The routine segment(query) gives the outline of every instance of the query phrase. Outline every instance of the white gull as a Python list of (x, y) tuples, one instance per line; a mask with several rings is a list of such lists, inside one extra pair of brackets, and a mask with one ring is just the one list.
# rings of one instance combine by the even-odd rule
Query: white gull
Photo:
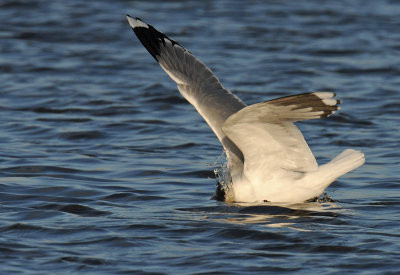
[(325, 165), (318, 166), (316, 160), (299, 129), (295, 126), (293, 122), (326, 117), (338, 110), (339, 101), (333, 98), (335, 94), (331, 92), (318, 92), (301, 94), (284, 97), (248, 106), (236, 96), (222, 86), (218, 79), (211, 70), (191, 53), (179, 44), (140, 19), (127, 15), (128, 21), (134, 32), (143, 45), (170, 77), (177, 83), (178, 89), (185, 99), (191, 103), (205, 120), (214, 132), (222, 144), (227, 156), (230, 179), (229, 183), (224, 185), (223, 190), (226, 201), (235, 202), (271, 202), (300, 203), (320, 196), (329, 185), (339, 177), (360, 166), (365, 162), (364, 154), (358, 150), (347, 149)]

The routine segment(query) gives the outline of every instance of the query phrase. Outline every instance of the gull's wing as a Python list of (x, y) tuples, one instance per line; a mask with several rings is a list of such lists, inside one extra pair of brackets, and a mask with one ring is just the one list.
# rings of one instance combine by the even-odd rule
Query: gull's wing
[(244, 108), (229, 117), (223, 125), (223, 130), (232, 141), (237, 145), (244, 155), (244, 160), (245, 170), (252, 171), (259, 171), (263, 169), (265, 175), (272, 176), (273, 171), (278, 171), (282, 169), (288, 171), (299, 171), (303, 172), (316, 170), (318, 165), (303, 136), (293, 122), (298, 121), (326, 117), (333, 113), (338, 107), (339, 101), (333, 98), (336, 94), (329, 92), (316, 92), (285, 97), (252, 105)]
[(222, 130), (222, 126), (226, 119), (230, 116), (246, 106), (240, 99), (224, 88), (218, 79), (209, 68), (178, 43), (157, 30), (152, 26), (143, 22), (138, 18), (134, 19), (128, 15), (127, 18), (129, 23), (136, 35), (144, 46), (160, 65), (169, 76), (176, 82), (181, 93), (196, 109), (212, 129), (225, 148), (231, 165), (235, 165), (242, 166), (243, 156), (241, 152), (225, 134)]

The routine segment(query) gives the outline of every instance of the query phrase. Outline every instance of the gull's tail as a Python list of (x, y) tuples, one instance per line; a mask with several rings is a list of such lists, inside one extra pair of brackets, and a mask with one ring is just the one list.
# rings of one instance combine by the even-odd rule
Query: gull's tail
[(318, 172), (321, 172), (331, 183), (339, 177), (355, 169), (364, 164), (365, 160), (364, 154), (360, 151), (352, 149), (346, 149), (332, 160), (326, 164), (321, 166), (318, 170)]
[(306, 188), (313, 190), (313, 196), (316, 197), (320, 196), (326, 188), (338, 178), (343, 175), (355, 169), (364, 164), (365, 160), (364, 154), (360, 151), (352, 149), (346, 149), (341, 153), (329, 162), (319, 167), (318, 170), (312, 172), (306, 173), (304, 180), (307, 184)]

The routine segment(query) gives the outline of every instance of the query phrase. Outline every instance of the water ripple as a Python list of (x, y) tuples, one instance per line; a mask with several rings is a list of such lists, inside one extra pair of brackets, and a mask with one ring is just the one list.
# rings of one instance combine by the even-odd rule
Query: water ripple
[[(248, 1), (88, 1), (2, 0), (0, 4), (1, 27), (0, 60), (0, 109), (2, 120), (0, 131), (0, 273), (59, 274), (83, 273), (88, 274), (259, 274), (299, 273), (393, 274), (397, 272), (400, 255), (399, 228), (399, 123), (400, 112), (398, 51), (400, 47), (399, 25), (400, 7), (397, 1), (270, 1), (266, 2)], [(330, 90), (343, 100), (340, 111), (326, 120), (299, 123), (307, 141), (322, 164), (349, 146), (366, 152), (366, 165), (341, 178), (328, 189), (326, 199), (295, 205), (276, 205), (228, 204), (213, 200), (215, 180), (214, 169), (223, 164), (222, 147), (205, 122), (179, 94), (175, 86), (135, 38), (125, 19), (126, 13), (142, 17), (173, 37), (209, 65), (225, 86), (249, 104), (295, 93)]]

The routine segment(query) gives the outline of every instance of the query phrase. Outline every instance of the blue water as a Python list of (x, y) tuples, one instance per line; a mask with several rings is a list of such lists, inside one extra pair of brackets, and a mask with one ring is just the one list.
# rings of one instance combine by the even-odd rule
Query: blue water
[[(0, 0), (0, 274), (288, 274), (398, 274), (400, 259), (400, 1), (326, 1), (158, 1)], [(216, 181), (213, 170), (224, 163), (221, 145), (201, 118), (179, 94), (174, 84), (137, 40), (125, 19), (126, 13), (140, 17), (178, 41), (212, 68), (224, 85), (249, 104), (291, 94), (313, 91), (334, 91), (343, 102), (340, 111), (328, 119), (298, 124), (319, 162), (324, 163), (346, 148), (360, 149), (366, 154), (367, 164), (340, 179), (327, 189), (327, 194), (333, 201), (306, 203), (292, 206), (268, 205), (249, 206), (229, 204), (212, 199)]]

